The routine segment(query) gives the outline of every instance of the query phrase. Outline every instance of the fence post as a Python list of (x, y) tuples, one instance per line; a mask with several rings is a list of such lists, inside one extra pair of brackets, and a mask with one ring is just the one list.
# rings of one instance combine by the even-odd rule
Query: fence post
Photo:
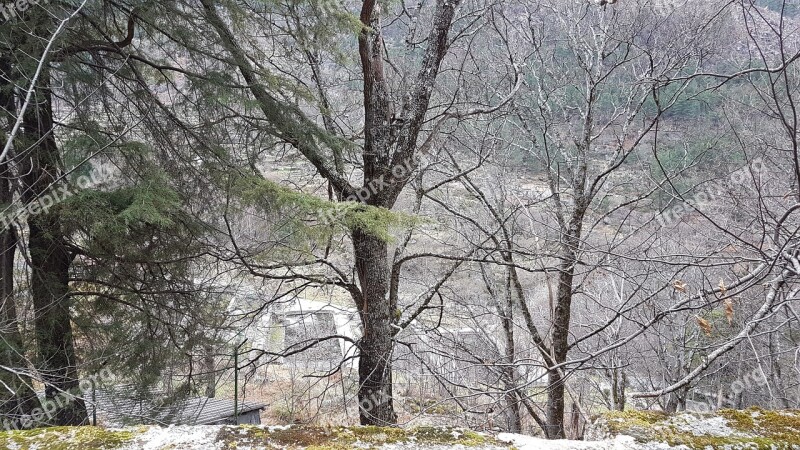
[(239, 414), (238, 399), (239, 395), (238, 384), (238, 376), (239, 370), (238, 363), (238, 359), (240, 348), (248, 341), (245, 338), (236, 348), (234, 354), (234, 416), (235, 424), (238, 425), (238, 418)]
[(97, 412), (96, 391), (96, 387), (95, 383), (92, 383), (92, 422), (93, 426), (97, 426)]

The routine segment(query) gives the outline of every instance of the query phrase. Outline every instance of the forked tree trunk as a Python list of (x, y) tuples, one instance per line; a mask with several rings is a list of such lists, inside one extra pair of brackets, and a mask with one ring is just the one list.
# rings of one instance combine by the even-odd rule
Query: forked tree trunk
[[(262, 85), (250, 59), (227, 24), (217, 12), (217, 0), (200, 0), (207, 18), (220, 36), (220, 43), (226, 48), (268, 121), (275, 127), (275, 133), (298, 149), (331, 184), (340, 200), (352, 200), (355, 193), (369, 192), (367, 198), (359, 197), (359, 201), (390, 210), (411, 175), (411, 169), (398, 176), (395, 171), (406, 163), (413, 170), (418, 137), (424, 121), (441, 62), (448, 49), (448, 34), (457, 8), (461, 0), (438, 0), (421, 65), (411, 88), (403, 95), (393, 96), (384, 69), (384, 49), (379, 10), (387, 7), (373, 0), (363, 0), (360, 14), (359, 55), (364, 83), (364, 143), (363, 160), (364, 182), (361, 190), (351, 185), (337, 163), (334, 150), (330, 157), (320, 144), (333, 142), (328, 139), (316, 140), (318, 127), (298, 110), (287, 108)], [(352, 233), (356, 267), (362, 292), (355, 295), (363, 327), (363, 336), (359, 345), (359, 401), (361, 424), (394, 425), (397, 419), (393, 406), (391, 364), (394, 330), (392, 326), (396, 319), (394, 305), (389, 295), (389, 264), (387, 243), (356, 228)], [(401, 108), (395, 112), (393, 106), (398, 99), (403, 99)]]
[(624, 411), (626, 403), (625, 391), (626, 391), (627, 378), (625, 370), (617, 367), (612, 369), (611, 379), (612, 403), (614, 410), (619, 411)]

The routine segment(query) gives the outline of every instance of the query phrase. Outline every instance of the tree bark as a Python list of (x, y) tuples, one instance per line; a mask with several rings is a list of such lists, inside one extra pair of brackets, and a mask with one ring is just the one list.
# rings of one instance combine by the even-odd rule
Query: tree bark
[(58, 200), (51, 186), (62, 172), (59, 151), (53, 133), (53, 119), (51, 95), (49, 87), (49, 73), (44, 72), (35, 95), (35, 108), (30, 108), (23, 119), (24, 131), (19, 142), (30, 155), (22, 164), (25, 174), (23, 200), (27, 206), (41, 201), (41, 211), (28, 217), (29, 239), (28, 245), (31, 269), (31, 292), (34, 308), (34, 322), (37, 344), (39, 370), (45, 385), (45, 399), (59, 405), (53, 416), (46, 419), (48, 425), (83, 425), (88, 419), (83, 400), (66, 394), (78, 395), (79, 384), (70, 310), (69, 271), (73, 257), (68, 249), (57, 207), (44, 208), (45, 203), (55, 204)]
[[(553, 314), (551, 340), (552, 359), (555, 364), (560, 364), (566, 362), (569, 348), (569, 336), (574, 275), (583, 217), (583, 211), (575, 211), (568, 231), (563, 237), (565, 241), (562, 245), (559, 281)], [(551, 368), (548, 372), (548, 395), (546, 411), (547, 421), (546, 436), (551, 439), (566, 439), (564, 416), (565, 408), (565, 380), (562, 372), (563, 368)]]
[(362, 292), (362, 298), (358, 306), (363, 326), (363, 335), (360, 343), (359, 366), (359, 390), (358, 394), (361, 425), (376, 425), (383, 426), (396, 424), (397, 420), (393, 405), (392, 369), (391, 365), (394, 331), (392, 324), (395, 319), (394, 306), (389, 299), (389, 273), (388, 246), (385, 241), (359, 230), (353, 230), (352, 237), (354, 245), (356, 266)]
[(514, 433), (520, 433), (522, 429), (521, 413), (520, 402), (517, 396), (519, 390), (517, 377), (515, 344), (513, 314), (512, 279), (510, 267), (506, 272), (505, 296), (504, 294), (505, 306), (497, 309), (501, 316), (501, 320), (505, 338), (505, 353), (503, 373), (507, 391), (505, 397), (507, 412), (507, 431)]
[(625, 392), (627, 382), (627, 378), (625, 370), (621, 368), (616, 367), (611, 369), (612, 372), (611, 377), (612, 383), (611, 383), (613, 406), (614, 410), (620, 411), (624, 411), (626, 403)]
[[(553, 362), (557, 365), (566, 361), (568, 347), (567, 342), (569, 332), (570, 310), (572, 295), (572, 281), (574, 276), (572, 267), (562, 268), (562, 272), (559, 278), (559, 286), (556, 305), (554, 309), (552, 343)], [(546, 412), (547, 427), (546, 434), (549, 439), (566, 439), (564, 420), (565, 404), (565, 381), (560, 368), (551, 368), (548, 372), (548, 392)]]
[[(0, 381), (9, 388), (0, 390), (0, 417), (4, 418), (3, 429), (19, 428), (22, 416), (30, 413), (32, 409), (38, 406), (38, 399), (33, 391), (30, 377), (18, 372), (24, 372), (27, 368), (26, 354), (17, 316), (14, 298), (14, 276), (17, 235), (14, 225), (9, 220), (0, 223), (3, 228), (0, 232), (0, 331), (0, 364), (13, 369), (19, 373), (0, 371)], [(0, 61), (0, 80), (4, 81), (0, 89), (0, 107), (6, 114), (2, 122), (8, 121), (8, 130), (12, 127), (15, 104), (11, 82), (11, 64), (4, 56)], [(13, 192), (11, 182), (12, 174), (6, 161), (0, 164), (0, 204), (6, 206), (13, 203)], [(10, 219), (12, 212), (7, 212), (5, 219)]]

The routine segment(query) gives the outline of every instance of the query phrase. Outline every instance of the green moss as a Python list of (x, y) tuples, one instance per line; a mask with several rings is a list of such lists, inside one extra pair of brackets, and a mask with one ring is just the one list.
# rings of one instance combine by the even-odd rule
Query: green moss
[[(334, 232), (345, 230), (359, 230), (388, 242), (392, 240), (391, 230), (411, 227), (422, 222), (421, 219), (402, 213), (353, 201), (339, 202), (332, 202), (314, 195), (288, 188), (270, 180), (252, 176), (235, 179), (234, 189), (245, 203), (255, 206), (281, 217), (288, 222), (294, 217), (294, 226), (298, 229), (303, 230), (308, 237), (313, 237), (315, 233), (324, 238)], [(316, 224), (312, 228), (308, 224)]]
[(652, 425), (665, 421), (670, 417), (667, 414), (659, 411), (649, 411), (627, 410), (625, 411), (613, 411), (608, 413), (603, 416), (610, 432), (615, 435), (618, 434), (631, 434), (631, 431), (636, 431), (639, 429), (645, 430), (650, 429)]
[(673, 446), (684, 445), (691, 449), (742, 449), (763, 450), (800, 449), (800, 411), (768, 411), (755, 408), (742, 411), (736, 410), (721, 410), (716, 415), (725, 419), (729, 428), (734, 431), (730, 435), (724, 436), (694, 434), (680, 428), (681, 421), (702, 420), (712, 418), (716, 414), (684, 414), (673, 416), (653, 411), (636, 411), (610, 412), (603, 415), (602, 424), (612, 435), (622, 434), (632, 436), (640, 443), (653, 442), (663, 442)]
[(61, 427), (41, 428), (25, 430), (0, 432), (0, 448), (17, 448), (21, 450), (33, 449), (64, 450), (117, 449), (134, 437), (133, 431), (111, 430), (95, 427), (86, 426), (84, 427)]
[(743, 411), (731, 410), (722, 410), (719, 414), (727, 419), (730, 426), (738, 431), (760, 436), (776, 442), (783, 442), (800, 447), (800, 411), (794, 410), (779, 411), (756, 408), (751, 408)]
[(294, 426), (286, 429), (272, 429), (255, 426), (223, 427), (217, 437), (217, 441), (223, 444), (223, 448), (234, 449), (238, 446), (256, 446), (272, 449), (290, 449), (305, 448), (309, 450), (347, 450), (355, 447), (364, 448), (377, 448), (384, 444), (407, 442), (436, 445), (461, 445), (469, 447), (491, 444), (505, 446), (490, 438), (471, 431), (453, 428), (420, 427), (408, 430), (396, 428), (368, 426), (352, 427), (335, 427), (331, 428)]
[(739, 410), (725, 409), (718, 412), (719, 415), (727, 420), (729, 426), (734, 429), (744, 432), (752, 432), (755, 428), (755, 423), (750, 410)]

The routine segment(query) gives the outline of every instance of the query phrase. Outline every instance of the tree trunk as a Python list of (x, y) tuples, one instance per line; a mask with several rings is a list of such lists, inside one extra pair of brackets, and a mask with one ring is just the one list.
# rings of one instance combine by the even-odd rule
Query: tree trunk
[(563, 378), (558, 370), (550, 370), (548, 373), (548, 392), (546, 412), (546, 427), (545, 434), (548, 439), (565, 439), (564, 413), (565, 409), (565, 390)]
[(214, 356), (214, 349), (212, 345), (208, 344), (203, 346), (202, 367), (203, 376), (205, 387), (205, 396), (209, 398), (214, 398), (216, 393), (216, 372)]
[(25, 159), (23, 165), (26, 174), (23, 178), (25, 186), (23, 197), (26, 205), (41, 204), (40, 208), (30, 208), (32, 212), (28, 217), (30, 262), (31, 266), (31, 293), (35, 310), (34, 319), (40, 372), (45, 385), (45, 400), (59, 405), (53, 416), (45, 419), (49, 425), (81, 425), (88, 422), (83, 400), (64, 394), (80, 395), (76, 358), (73, 341), (68, 280), (72, 259), (62, 229), (57, 207), (44, 208), (46, 204), (54, 205), (58, 200), (55, 189), (48, 189), (62, 172), (59, 152), (53, 133), (52, 103), (49, 87), (49, 74), (45, 71), (42, 75), (33, 103), (24, 117), (24, 132), (19, 142), (26, 149), (30, 148), (30, 157)]
[[(0, 335), (2, 339), (0, 346), (0, 364), (17, 372), (13, 373), (0, 369), (0, 380), (4, 387), (0, 392), (0, 417), (4, 418), (3, 429), (17, 429), (21, 424), (22, 417), (31, 413), (33, 409), (39, 405), (38, 400), (32, 388), (31, 378), (24, 374), (28, 369), (23, 342), (18, 323), (14, 298), (14, 264), (17, 239), (16, 232), (12, 226), (0, 233), (0, 282), (2, 286), (0, 310)], [(8, 191), (8, 179), (3, 177), (0, 181), (0, 197), (4, 198)], [(3, 198), (0, 202), (7, 203)]]
[[(552, 347), (553, 359), (556, 364), (561, 364), (567, 360), (572, 293), (572, 284), (574, 276), (574, 269), (570, 260), (562, 265), (556, 302), (554, 310), (552, 325)], [(564, 420), (565, 404), (565, 382), (560, 369), (551, 369), (548, 373), (547, 425), (546, 435), (550, 439), (566, 439)]]
[(392, 326), (394, 318), (394, 308), (389, 297), (389, 267), (387, 243), (379, 238), (355, 229), (352, 234), (357, 272), (361, 286), (362, 298), (358, 306), (363, 326), (363, 335), (360, 342), (359, 367), (359, 398), (360, 424), (384, 426), (397, 424), (397, 417), (394, 411), (392, 393), (392, 373), (391, 364), (394, 330)]
[[(28, 365), (25, 357), (26, 353), (19, 326), (14, 298), (14, 275), (17, 240), (16, 230), (10, 220), (5, 220), (0, 223), (0, 287), (0, 336), (2, 340), (0, 347), (0, 364), (18, 371), (25, 371)], [(4, 418), (3, 429), (20, 428), (22, 415), (30, 414), (32, 409), (38, 406), (38, 399), (33, 391), (30, 377), (23, 374), (0, 370), (0, 382), (9, 388), (0, 390), (0, 417)], [(8, 122), (8, 131), (12, 127), (15, 108), (13, 89), (10, 84), (11, 76), (11, 66), (7, 58), (0, 58), (0, 79), (5, 81), (0, 88), (0, 106), (7, 115), (2, 122)], [(13, 176), (7, 163), (0, 163), (0, 204), (5, 206), (13, 203), (13, 192), (10, 180)], [(11, 219), (12, 212), (8, 211), (3, 219)]]
[[(448, 34), (460, 0), (437, 1), (420, 69), (408, 91), (399, 97), (403, 99), (399, 112), (394, 109), (395, 102), (384, 69), (384, 47), (380, 23), (380, 5), (375, 1), (363, 1), (359, 17), (362, 27), (358, 38), (360, 59), (363, 78), (364, 116), (363, 186), (360, 190), (352, 186), (341, 171), (334, 152), (332, 165), (321, 144), (329, 146), (333, 141), (327, 138), (321, 139), (317, 125), (297, 109), (286, 107), (259, 82), (257, 72), (231, 30), (219, 14), (216, 0), (200, 0), (207, 18), (220, 36), (220, 42), (231, 54), (233, 63), (239, 70), (268, 121), (275, 127), (275, 134), (298, 149), (332, 185), (340, 200), (355, 200), (374, 206), (391, 209), (413, 171), (418, 138), (426, 115), (441, 62), (448, 50)], [(363, 334), (359, 348), (359, 403), (361, 424), (392, 425), (396, 423), (392, 397), (391, 355), (393, 346), (395, 306), (389, 296), (389, 272), (388, 247), (386, 243), (357, 229), (352, 231), (356, 267), (362, 292), (354, 294), (363, 325)]]
[(613, 409), (619, 411), (624, 411), (626, 403), (625, 392), (627, 381), (626, 372), (622, 369), (616, 367), (612, 369), (612, 389)]
[[(506, 431), (514, 433), (520, 433), (522, 429), (521, 413), (520, 402), (517, 396), (519, 387), (517, 378), (515, 344), (513, 314), (512, 280), (511, 269), (506, 270), (505, 303), (504, 307), (500, 307), (498, 300), (498, 311), (501, 316), (505, 339), (505, 362), (506, 366), (502, 369), (507, 391), (505, 395), (507, 423)], [(512, 257), (509, 253), (508, 258)]]
[[(586, 209), (584, 201), (576, 201), (576, 208), (572, 215), (568, 228), (562, 236), (561, 261), (559, 269), (559, 282), (557, 290), (556, 301), (553, 312), (551, 342), (552, 359), (555, 364), (561, 364), (566, 362), (569, 349), (569, 336), (571, 316), (571, 307), (575, 266), (577, 262), (577, 252), (579, 248), (583, 217)], [(565, 380), (562, 374), (563, 367), (559, 369), (551, 368), (548, 372), (548, 397), (546, 411), (547, 430), (544, 431), (549, 439), (566, 439), (564, 415), (565, 409)]]

